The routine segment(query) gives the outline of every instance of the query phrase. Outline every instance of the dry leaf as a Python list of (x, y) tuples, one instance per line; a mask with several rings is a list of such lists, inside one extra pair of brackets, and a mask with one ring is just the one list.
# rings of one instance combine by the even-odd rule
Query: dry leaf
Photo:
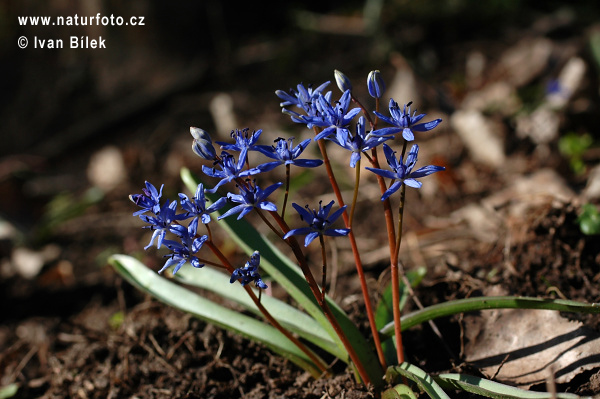
[(582, 371), (600, 367), (600, 334), (585, 327), (580, 323), (566, 320), (557, 311), (517, 309), (502, 309), (483, 312), (479, 316), (465, 316), (467, 344), (465, 350), (466, 360), (481, 369), (482, 373), (489, 378), (493, 377), (499, 381), (527, 388), (533, 385), (544, 383), (553, 370), (557, 383), (567, 383)]

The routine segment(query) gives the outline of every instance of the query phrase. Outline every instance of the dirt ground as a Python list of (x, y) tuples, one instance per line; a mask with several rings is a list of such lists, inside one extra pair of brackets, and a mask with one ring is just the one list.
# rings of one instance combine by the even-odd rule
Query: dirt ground
[[(536, 6), (515, 1), (476, 6), (474, 2), (385, 3), (379, 17), (364, 20), (361, 1), (337, 7), (292, 2), (279, 21), (272, 21), (255, 8), (206, 5), (162, 6), (146, 0), (127, 5), (100, 4), (103, 14), (146, 15), (146, 27), (28, 27), (16, 25), (17, 15), (63, 15), (87, 12), (80, 3), (54, 2), (45, 8), (12, 3), (0, 7), (10, 22), (2, 37), (4, 87), (0, 115), (3, 125), (0, 174), (0, 386), (17, 388), (12, 398), (373, 398), (375, 392), (355, 382), (349, 371), (334, 363), (335, 378), (316, 380), (264, 348), (166, 306), (137, 291), (115, 273), (106, 260), (114, 252), (140, 256), (149, 267), (159, 270), (162, 260), (157, 251), (142, 251), (149, 239), (127, 195), (140, 192), (145, 180), (164, 185), (167, 198), (184, 191), (178, 172), (183, 165), (197, 171), (203, 163), (191, 152), (189, 126), (200, 126), (225, 139), (232, 128), (264, 129), (267, 140), (282, 136), (311, 137), (282, 114), (274, 90), (333, 80), (333, 69), (340, 69), (352, 79), (357, 96), (368, 101), (364, 82), (369, 70), (380, 69), (389, 87), (386, 97), (413, 104), (430, 119), (443, 118), (441, 126), (417, 137), (422, 156), (418, 163), (445, 165), (448, 171), (429, 177), (421, 190), (407, 190), (406, 218), (401, 259), (407, 271), (424, 265), (428, 272), (414, 294), (426, 306), (448, 300), (495, 293), (600, 302), (600, 236), (582, 234), (578, 218), (585, 204), (600, 205), (599, 132), (600, 11), (591, 1), (572, 6), (551, 2)], [(405, 332), (406, 359), (431, 373), (460, 372), (490, 377), (475, 361), (468, 330), (488, 317), (482, 312), (469, 319), (467, 315), (435, 320), (442, 339), (426, 324)], [(377, 182), (366, 172), (357, 211), (357, 235), (375, 301), (389, 281), (385, 230), (373, 204), (379, 204)], [(333, 248), (337, 261), (330, 293), (368, 335), (361, 296), (348, 244), (339, 239)], [(19, 49), (14, 43), (20, 35), (45, 37), (76, 33), (107, 36), (108, 51)], [(600, 396), (600, 365), (592, 361), (557, 385), (558, 391)], [(306, 203), (316, 191), (325, 199), (332, 193), (325, 176), (318, 174), (295, 194)], [(600, 333), (599, 315), (560, 314), (593, 335)], [(564, 137), (591, 142), (578, 152), (564, 152)], [(352, 175), (340, 167), (343, 190), (351, 190)], [(527, 384), (536, 390), (547, 390), (546, 382)], [(598, 358), (598, 352), (580, 353), (580, 359)], [(333, 159), (346, 159), (332, 147)], [(404, 311), (418, 309), (413, 300)]]

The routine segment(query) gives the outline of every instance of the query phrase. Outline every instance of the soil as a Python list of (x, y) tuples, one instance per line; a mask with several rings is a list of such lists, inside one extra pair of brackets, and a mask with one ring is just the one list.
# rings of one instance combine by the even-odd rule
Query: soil
[[(381, 30), (374, 35), (352, 33), (353, 14), (346, 9), (309, 8), (320, 15), (349, 17), (341, 29), (291, 27), (294, 12), (274, 25), (244, 22), (243, 14), (256, 16), (256, 10), (236, 10), (230, 23), (224, 23), (231, 10), (202, 6), (165, 9), (141, 0), (139, 11), (116, 5), (120, 13), (147, 13), (149, 24), (144, 31), (109, 29), (114, 45), (108, 53), (23, 51), (5, 71), (9, 90), (0, 115), (11, 133), (0, 151), (1, 230), (0, 253), (0, 388), (16, 383), (14, 398), (374, 398), (378, 393), (360, 384), (341, 364), (334, 364), (335, 377), (315, 380), (294, 365), (258, 345), (168, 307), (132, 288), (106, 262), (112, 253), (134, 254), (156, 271), (163, 261), (156, 251), (143, 252), (148, 236), (141, 229), (128, 195), (139, 192), (145, 180), (164, 185), (167, 198), (185, 190), (177, 175), (182, 165), (198, 171), (202, 163), (190, 150), (189, 126), (200, 126), (215, 132), (222, 129), (208, 111), (216, 94), (226, 94), (234, 106), (229, 113), (241, 127), (263, 128), (266, 135), (305, 134), (280, 113), (274, 91), (303, 82), (332, 80), (334, 68), (342, 70), (355, 82), (357, 97), (368, 98), (360, 83), (371, 69), (380, 68), (387, 82), (409, 70), (420, 98), (419, 110), (444, 119), (442, 127), (417, 139), (432, 163), (446, 165), (448, 172), (432, 176), (421, 191), (408, 191), (401, 259), (406, 270), (426, 265), (427, 275), (414, 294), (425, 306), (451, 299), (477, 296), (499, 287), (509, 294), (599, 302), (600, 247), (597, 235), (583, 235), (577, 220), (584, 202), (599, 204), (599, 197), (584, 197), (600, 157), (594, 146), (582, 154), (583, 171), (576, 173), (558, 147), (558, 136), (543, 143), (517, 134), (516, 113), (486, 109), (483, 113), (503, 142), (504, 164), (495, 168), (476, 158), (458, 135), (449, 118), (464, 107), (466, 97), (496, 82), (512, 82), (510, 71), (501, 73), (503, 51), (514, 48), (524, 37), (552, 42), (553, 56), (525, 83), (516, 86), (523, 110), (533, 110), (544, 97), (537, 95), (571, 58), (579, 57), (588, 65), (582, 81), (566, 106), (559, 111), (560, 133), (588, 134), (598, 144), (598, 62), (590, 48), (596, 12), (584, 5), (559, 8), (550, 3), (540, 6), (513, 5), (492, 10), (505, 17), (502, 23), (488, 10), (458, 5), (437, 11), (405, 5), (406, 21), (401, 5), (385, 5)], [(446, 371), (481, 374), (464, 360), (461, 316), (436, 320), (442, 340), (425, 324), (405, 332), (406, 359), (433, 374)], [(367, 276), (376, 301), (389, 279), (385, 256), (387, 236), (371, 210), (379, 195), (375, 179), (364, 178), (365, 200), (359, 202), (356, 219), (365, 221), (355, 232), (365, 253)], [(369, 333), (348, 246), (340, 240), (333, 248), (339, 262), (329, 291), (365, 332)], [(540, 171), (550, 171), (562, 191), (539, 196), (515, 195), (509, 189)], [(108, 172), (123, 176), (108, 188), (90, 176), (99, 154), (116, 153), (124, 169)], [(600, 395), (599, 369), (583, 372), (557, 390), (584, 395)], [(495, 198), (484, 227), (470, 223), (464, 207), (483, 203)], [(299, 199), (312, 202), (311, 193), (330, 194), (326, 177), (316, 174), (308, 186), (298, 189)], [(193, 45), (190, 13), (210, 25), (197, 28), (208, 38), (192, 55), (185, 47)], [(465, 58), (476, 53), (489, 61), (478, 79), (465, 75)], [(600, 315), (564, 315), (600, 332)], [(40, 28), (15, 27), (10, 35), (44, 33)], [(6, 11), (11, 18), (28, 12), (16, 5)], [(172, 20), (180, 18), (181, 32), (172, 34)], [(78, 10), (48, 9), (35, 12), (73, 13)], [(232, 30), (221, 36), (213, 32), (221, 25)], [(120, 59), (129, 47), (136, 53)], [(434, 27), (451, 33), (439, 36)], [(172, 17), (167, 21), (160, 18), (167, 11)], [(417, 309), (411, 300), (405, 311)], [(399, 18), (406, 22), (401, 27), (393, 23)], [(351, 174), (340, 179), (349, 185)], [(70, 62), (60, 57), (71, 53)]]

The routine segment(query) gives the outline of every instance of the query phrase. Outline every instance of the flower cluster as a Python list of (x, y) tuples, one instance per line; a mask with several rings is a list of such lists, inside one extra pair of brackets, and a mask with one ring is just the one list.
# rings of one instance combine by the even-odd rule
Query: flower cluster
[[(236, 214), (238, 221), (254, 210), (263, 216), (262, 212), (277, 214), (278, 208), (275, 201), (268, 199), (285, 183), (277, 182), (263, 189), (256, 182), (257, 176), (284, 165), (286, 169), (286, 193), (281, 217), (285, 217), (285, 207), (288, 195), (290, 166), (312, 168), (322, 166), (323, 160), (302, 157), (312, 143), (325, 139), (350, 152), (349, 166), (356, 168), (364, 154), (372, 163), (369, 153), (382, 147), (389, 169), (382, 169), (375, 163), (366, 169), (390, 181), (380, 200), (385, 201), (403, 185), (418, 188), (423, 184), (418, 179), (445, 169), (431, 164), (414, 170), (420, 146), (414, 144), (404, 160), (404, 152), (397, 158), (391, 144), (399, 132), (405, 141), (414, 141), (414, 132), (430, 131), (440, 123), (441, 119), (422, 123), (425, 114), (411, 113), (411, 102), (402, 108), (391, 98), (389, 104), (389, 116), (376, 112), (370, 114), (353, 98), (351, 81), (341, 71), (335, 71), (335, 80), (342, 93), (341, 97), (334, 101), (332, 92), (324, 92), (329, 82), (324, 83), (315, 88), (301, 84), (287, 92), (276, 90), (283, 112), (291, 117), (293, 122), (303, 124), (315, 131), (315, 139), (307, 138), (294, 145), (294, 138), (278, 138), (273, 145), (260, 144), (261, 130), (240, 129), (231, 132), (232, 142), (216, 142), (220, 147), (220, 154), (216, 150), (209, 132), (192, 126), (190, 132), (193, 138), (192, 150), (200, 157), (212, 163), (201, 167), (205, 176), (218, 179), (210, 190), (199, 184), (193, 198), (180, 192), (178, 201), (162, 201), (163, 186), (158, 190), (148, 181), (141, 194), (130, 195), (131, 200), (142, 209), (133, 214), (142, 219), (153, 232), (150, 242), (145, 248), (165, 246), (170, 252), (160, 272), (172, 266), (174, 274), (187, 262), (197, 268), (204, 266), (198, 253), (211, 236), (209, 225), (214, 212), (218, 221)], [(333, 211), (334, 200), (323, 206), (320, 201), (318, 211), (292, 203), (304, 226), (278, 231), (279, 236), (286, 240), (293, 236), (304, 236), (304, 246), (308, 246), (316, 237), (349, 235), (351, 226), (336, 228), (331, 226), (348, 208), (344, 205)], [(228, 265), (232, 282), (239, 280), (244, 285), (252, 281), (260, 288), (267, 288), (258, 271), (260, 257), (256, 251), (244, 267), (235, 269)], [(380, 71), (372, 71), (367, 78), (368, 93), (379, 101), (386, 89)], [(218, 191), (223, 187), (235, 184), (237, 191), (218, 196)], [(250, 151), (264, 157), (264, 161), (252, 165), (249, 156)], [(376, 129), (377, 119), (391, 126)], [(206, 234), (198, 233), (202, 225), (206, 225)], [(216, 195), (211, 204), (205, 195)], [(351, 108), (352, 102), (360, 105)]]

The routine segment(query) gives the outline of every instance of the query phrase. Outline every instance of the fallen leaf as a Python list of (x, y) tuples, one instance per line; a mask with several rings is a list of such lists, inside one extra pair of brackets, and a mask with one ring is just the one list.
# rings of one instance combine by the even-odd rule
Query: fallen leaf
[(527, 388), (533, 385), (544, 383), (553, 372), (557, 384), (567, 383), (583, 371), (600, 367), (600, 334), (593, 330), (585, 327), (579, 322), (570, 321), (560, 316), (559, 312), (546, 310), (508, 309), (501, 309), (483, 312), (479, 315), (465, 317), (467, 344), (465, 348), (466, 361), (481, 369), (484, 375), (502, 382)]

